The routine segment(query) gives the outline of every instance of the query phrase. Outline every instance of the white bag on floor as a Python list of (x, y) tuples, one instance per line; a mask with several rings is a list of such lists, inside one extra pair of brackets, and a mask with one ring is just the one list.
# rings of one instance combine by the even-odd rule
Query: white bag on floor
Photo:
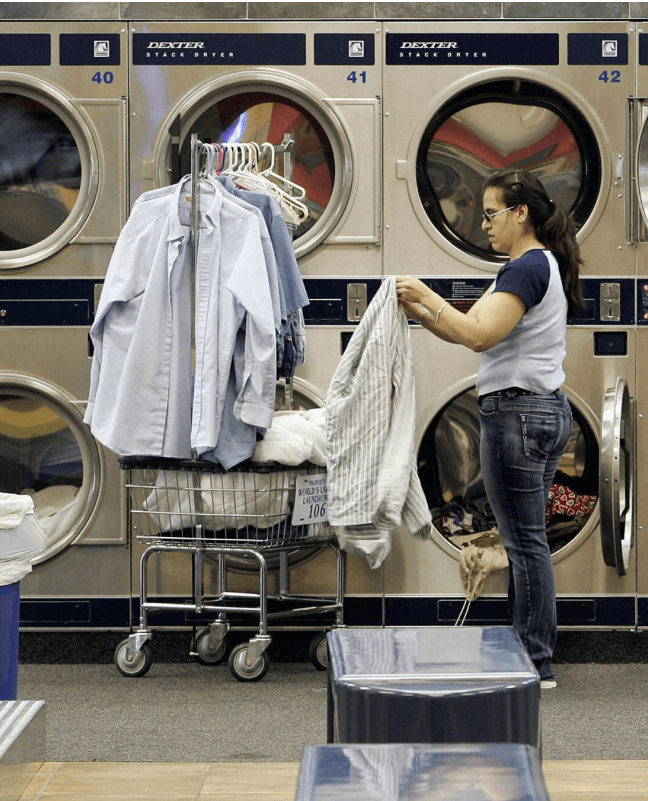
[(46, 536), (34, 512), (34, 505), (32, 499), (28, 496), (0, 493), (0, 562), (9, 561), (30, 560), (44, 551), (47, 545)]

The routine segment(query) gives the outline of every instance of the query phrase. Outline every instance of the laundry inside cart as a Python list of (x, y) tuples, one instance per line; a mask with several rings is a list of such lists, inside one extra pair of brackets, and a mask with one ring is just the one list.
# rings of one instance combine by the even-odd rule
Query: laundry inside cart
[(286, 538), (313, 539), (326, 534), (324, 523), (314, 526), (292, 525), (292, 514), (295, 509), (298, 477), (318, 472), (316, 466), (308, 465), (287, 470), (276, 464), (256, 464), (236, 471), (216, 472), (213, 467), (191, 464), (185, 469), (158, 469), (157, 463), (144, 463), (136, 472), (136, 476), (131, 486), (132, 497), (131, 514), (134, 518), (136, 533), (140, 538), (192, 538), (196, 536), (196, 527), (200, 527), (204, 538), (223, 538), (225, 543), (247, 540), (280, 541)]
[[(146, 496), (146, 485), (142, 486), (142, 499), (140, 515), (149, 515), (148, 527), (163, 532), (177, 532), (201, 525), (208, 531), (215, 532), (248, 530), (280, 527), (294, 513), (300, 490), (296, 485), (298, 477), (312, 472), (312, 468), (295, 472), (292, 468), (307, 464), (320, 466), (324, 472), (326, 464), (326, 409), (314, 409), (276, 413), (271, 426), (258, 444), (249, 464), (252, 469), (242, 469), (216, 473), (206, 464), (199, 475), (189, 470), (159, 470), (154, 484)], [(312, 531), (314, 537), (321, 533), (321, 527)], [(325, 477), (319, 481), (325, 485)]]

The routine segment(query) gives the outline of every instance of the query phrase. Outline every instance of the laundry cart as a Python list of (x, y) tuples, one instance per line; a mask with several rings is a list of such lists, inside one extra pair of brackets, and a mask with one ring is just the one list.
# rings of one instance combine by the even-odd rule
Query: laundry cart
[[(192, 654), (203, 664), (215, 664), (226, 658), (226, 638), (234, 617), (258, 619), (258, 631), (249, 642), (234, 646), (229, 657), (229, 668), (239, 681), (260, 681), (268, 671), (269, 622), (283, 617), (326, 615), (332, 628), (342, 626), (345, 579), (345, 555), (338, 546), (331, 529), (322, 519), (326, 474), (323, 468), (307, 462), (295, 468), (273, 463), (245, 462), (226, 472), (209, 462), (127, 457), (119, 461), (126, 474), (128, 513), (131, 542), (140, 540), (144, 547), (139, 563), (140, 599), (140, 625), (116, 647), (115, 662), (122, 675), (134, 677), (146, 674), (152, 663), (150, 614), (156, 612), (193, 613), (196, 618), (215, 617), (210, 624), (195, 629)], [(336, 585), (333, 597), (294, 596), (289, 593), (289, 570), (295, 550), (331, 547), (336, 553)], [(148, 561), (154, 553), (161, 559), (175, 559), (181, 554), (189, 554), (192, 562), (191, 600), (148, 599)], [(258, 566), (258, 593), (227, 591), (227, 558), (244, 557)], [(310, 656), (317, 669), (327, 669), (326, 635), (322, 630), (311, 641)], [(206, 597), (204, 571), (206, 561), (217, 566), (216, 596)], [(268, 595), (269, 561), (279, 561), (279, 595)], [(278, 601), (278, 611), (268, 611), (268, 601)]]

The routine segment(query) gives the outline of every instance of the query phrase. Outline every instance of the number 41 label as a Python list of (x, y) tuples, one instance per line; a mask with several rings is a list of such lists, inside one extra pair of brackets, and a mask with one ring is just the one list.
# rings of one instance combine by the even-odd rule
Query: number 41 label
[(292, 520), (293, 525), (308, 524), (325, 521), (327, 517), (327, 473), (298, 476), (296, 480), (295, 491), (295, 502)]

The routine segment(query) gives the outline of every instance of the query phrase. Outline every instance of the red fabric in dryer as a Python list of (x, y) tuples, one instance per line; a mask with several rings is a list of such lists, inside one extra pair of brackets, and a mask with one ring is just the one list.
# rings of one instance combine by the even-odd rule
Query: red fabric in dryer
[(569, 517), (583, 516), (585, 522), (589, 518), (596, 504), (597, 500), (596, 496), (578, 494), (568, 487), (560, 484), (553, 484), (550, 491), (546, 511), (546, 523), (548, 524), (554, 514), (560, 514)]

